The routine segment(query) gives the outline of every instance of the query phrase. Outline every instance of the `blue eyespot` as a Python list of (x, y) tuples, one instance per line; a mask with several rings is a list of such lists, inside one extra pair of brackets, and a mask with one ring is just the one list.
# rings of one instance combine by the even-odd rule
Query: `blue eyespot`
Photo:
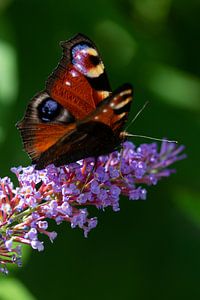
[(81, 43), (76, 45), (72, 48), (72, 56), (75, 57), (77, 52), (81, 52), (81, 51), (85, 50), (87, 54), (87, 50), (92, 47), (90, 46), (85, 43)]
[(62, 108), (61, 105), (54, 100), (50, 98), (48, 98), (46, 99), (40, 103), (38, 107), (38, 111), (39, 117), (42, 121), (47, 122), (53, 121), (60, 113)]

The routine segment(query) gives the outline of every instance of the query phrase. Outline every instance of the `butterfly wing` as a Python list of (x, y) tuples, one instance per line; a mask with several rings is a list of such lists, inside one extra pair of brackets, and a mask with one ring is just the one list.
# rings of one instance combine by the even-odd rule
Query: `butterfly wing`
[(46, 89), (50, 96), (70, 111), (71, 111), (76, 119), (82, 119), (95, 109), (96, 105), (101, 101), (108, 96), (111, 90), (102, 60), (94, 43), (84, 35), (79, 34), (66, 42), (60, 42), (63, 49), (63, 55), (57, 67), (49, 77), (46, 84)]
[(46, 151), (42, 153), (39, 159), (35, 161), (37, 169), (41, 169), (52, 162), (57, 166), (79, 160), (88, 157), (95, 157), (112, 152), (123, 141), (123, 135), (121, 131), (127, 119), (132, 99), (132, 85), (126, 84), (114, 92), (112, 95), (101, 102), (94, 111), (81, 121), (76, 123), (76, 128), (69, 133), (65, 135)]
[(92, 41), (82, 34), (79, 34), (70, 40), (61, 43), (63, 50), (63, 55), (57, 67), (49, 77), (46, 83), (46, 89), (35, 96), (28, 105), (25, 116), (22, 121), (17, 124), (18, 129), (20, 130), (26, 152), (28, 153), (33, 161), (39, 159), (40, 155), (60, 140), (62, 136), (69, 134), (76, 128), (75, 122), (83, 119), (94, 110), (99, 103), (111, 93), (110, 87), (104, 67), (103, 63), (96, 47)]

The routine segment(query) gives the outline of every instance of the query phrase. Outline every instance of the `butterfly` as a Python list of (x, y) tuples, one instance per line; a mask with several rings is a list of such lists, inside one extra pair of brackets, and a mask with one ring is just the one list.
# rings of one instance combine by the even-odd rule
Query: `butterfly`
[(42, 169), (51, 164), (58, 166), (77, 161), (84, 158), (91, 157), (96, 157), (112, 152), (119, 147), (124, 140), (123, 127), (127, 119), (133, 95), (133, 90), (131, 84), (125, 84), (112, 93), (103, 62), (95, 45), (89, 38), (82, 34), (78, 34), (70, 40), (59, 43), (63, 49), (63, 55), (58, 65), (52, 73), (47, 79), (45, 89), (34, 96), (28, 105), (23, 119), (17, 123), (17, 127), (20, 131), (25, 151), (27, 152), (32, 160), (32, 163), (36, 165), (36, 169)]

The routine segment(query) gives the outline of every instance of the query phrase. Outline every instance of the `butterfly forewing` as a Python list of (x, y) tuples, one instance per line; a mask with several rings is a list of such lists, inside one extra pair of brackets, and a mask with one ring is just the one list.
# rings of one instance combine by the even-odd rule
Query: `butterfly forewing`
[(46, 88), (50, 96), (64, 106), (70, 111), (72, 111), (75, 118), (78, 119), (82, 119), (95, 109), (96, 105), (109, 95), (111, 91), (103, 63), (96, 47), (92, 41), (86, 37), (80, 34), (79, 34), (67, 42), (61, 42), (61, 46), (63, 47), (63, 55), (59, 64), (47, 80)]

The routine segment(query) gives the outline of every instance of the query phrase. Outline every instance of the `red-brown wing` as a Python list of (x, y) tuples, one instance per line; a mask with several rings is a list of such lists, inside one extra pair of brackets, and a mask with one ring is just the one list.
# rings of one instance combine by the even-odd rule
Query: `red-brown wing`
[[(53, 145), (64, 135), (65, 135), (71, 131), (76, 127), (76, 123), (73, 120), (68, 111), (61, 106), (59, 106), (59, 112), (56, 117), (57, 122), (53, 121), (51, 122), (45, 121), (44, 115), (41, 115), (41, 106), (44, 103), (53, 102), (55, 105), (57, 102), (50, 99), (48, 94), (46, 92), (42, 92), (37, 94), (28, 105), (25, 116), (21, 121), (17, 123), (17, 127), (20, 131), (22, 137), (24, 148), (33, 161), (40, 157), (41, 153), (45, 151)], [(44, 119), (43, 121), (40, 119)]]
[(80, 34), (65, 42), (61, 42), (61, 46), (63, 47), (63, 55), (57, 67), (49, 77), (46, 84), (46, 89), (49, 95), (72, 113), (76, 120), (78, 119), (82, 119), (95, 109), (96, 105), (109, 95), (111, 91), (102, 60), (94, 43), (82, 34)]
[(77, 161), (84, 158), (91, 157), (96, 157), (113, 151), (113, 147), (117, 144), (117, 140), (111, 128), (103, 123), (99, 122), (91, 122), (93, 121), (82, 124), (80, 124), (77, 128), (61, 138), (60, 140), (46, 151), (42, 153), (39, 159), (32, 162), (36, 164), (36, 169), (43, 169), (48, 165), (52, 163), (57, 166), (60, 166), (68, 163)]
[[(73, 131), (76, 126), (76, 121), (84, 119), (87, 115), (91, 113), (102, 100), (110, 94), (110, 86), (105, 72), (103, 63), (100, 57), (96, 47), (93, 42), (83, 35), (79, 34), (68, 41), (60, 43), (63, 48), (63, 55), (57, 67), (49, 77), (46, 83), (46, 90), (39, 93), (32, 99), (27, 108), (26, 113), (22, 121), (16, 125), (20, 131), (23, 141), (25, 150), (30, 156), (32, 160), (37, 160), (43, 152), (47, 151), (47, 149), (56, 144), (59, 139)], [(53, 114), (51, 111), (53, 106)], [(55, 106), (57, 107), (55, 111)]]
[(32, 160), (33, 161), (38, 160), (42, 153), (46, 151), (51, 147), (57, 142), (59, 141), (61, 137), (67, 135), (72, 131), (74, 130), (76, 126), (74, 122), (66, 127), (65, 125), (57, 124), (53, 123), (55, 124), (36, 124), (33, 128), (32, 124), (29, 128), (28, 126), (24, 128), (19, 125), (18, 126), (19, 130), (20, 129), (23, 140), (24, 148), (27, 152)]
[(120, 133), (124, 125), (127, 120), (129, 111), (130, 111), (131, 104), (133, 97), (133, 89), (131, 85), (129, 84), (124, 84), (124, 85), (117, 89), (108, 97), (101, 102), (93, 112), (84, 119), (81, 123), (84, 123), (90, 121), (95, 121), (103, 123), (110, 127), (112, 130), (114, 135), (118, 136)]

